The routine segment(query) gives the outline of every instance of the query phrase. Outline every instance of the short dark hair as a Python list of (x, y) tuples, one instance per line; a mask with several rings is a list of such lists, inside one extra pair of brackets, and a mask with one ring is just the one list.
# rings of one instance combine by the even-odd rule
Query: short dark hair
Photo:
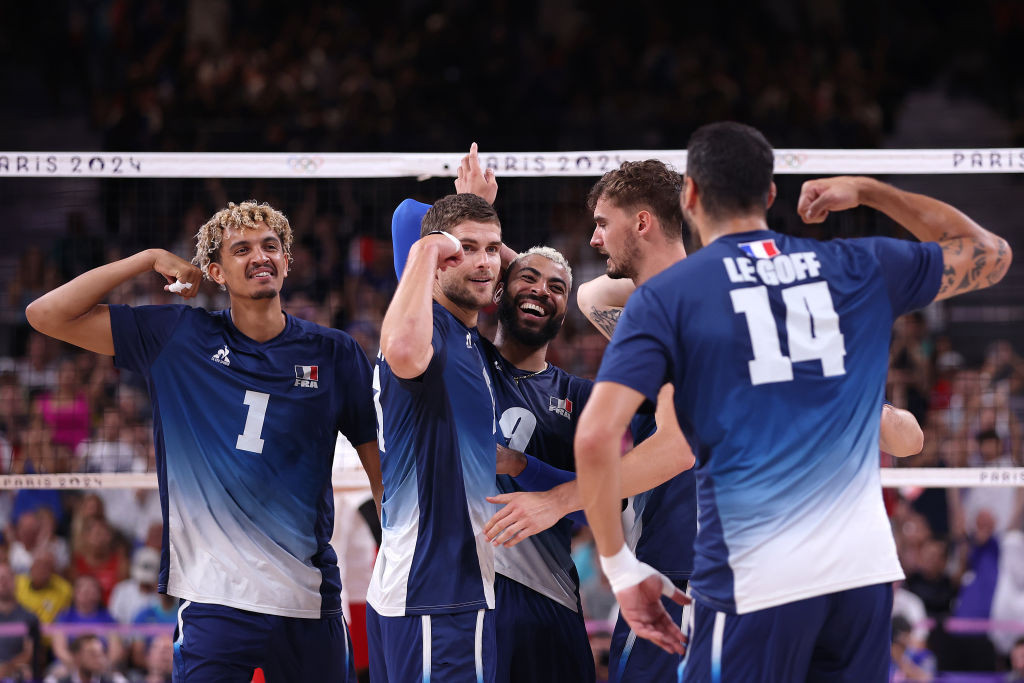
[(766, 211), (771, 187), (774, 165), (773, 149), (762, 133), (753, 127), (735, 122), (717, 122), (700, 127), (690, 138), (687, 150), (687, 175), (697, 186), (698, 198), (705, 212), (713, 219), (722, 219), (745, 215), (758, 211)]
[(682, 175), (659, 160), (650, 159), (636, 162), (624, 161), (619, 168), (605, 173), (591, 189), (587, 199), (587, 207), (592, 213), (598, 200), (605, 197), (620, 208), (638, 209), (643, 208), (649, 210), (658, 220), (667, 237), (678, 240), (682, 239), (683, 218), (678, 198), (682, 187)]
[(449, 232), (461, 223), (468, 221), (483, 223), (492, 223), (500, 227), (500, 221), (493, 207), (485, 200), (477, 195), (465, 193), (448, 195), (436, 201), (423, 217), (421, 225), (421, 237), (438, 230)]
[(999, 442), (1001, 442), (1001, 438), (997, 430), (993, 428), (988, 428), (977, 433), (975, 437), (976, 441), (979, 445), (987, 441), (992, 440)]
[(91, 633), (85, 633), (72, 640), (69, 648), (72, 654), (78, 654), (86, 643), (95, 640), (102, 642), (98, 635)]

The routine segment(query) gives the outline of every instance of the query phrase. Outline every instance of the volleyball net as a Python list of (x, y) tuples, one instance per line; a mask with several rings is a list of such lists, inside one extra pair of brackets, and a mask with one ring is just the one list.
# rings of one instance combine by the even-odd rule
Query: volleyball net
[[(9, 249), (0, 258), (0, 284), (6, 294), (0, 307), (0, 488), (154, 487), (147, 395), (139, 379), (114, 371), (109, 361), (37, 338), (24, 320), (24, 306), (34, 297), (87, 269), (149, 247), (163, 247), (190, 258), (196, 228), (225, 203), (252, 198), (269, 202), (289, 215), (296, 235), (293, 267), (282, 294), (287, 308), (296, 315), (350, 331), (372, 357), (383, 312), (394, 288), (389, 229), (392, 209), (407, 196), (428, 202), (453, 190), (452, 179), (464, 152), (421, 154), (0, 152), (0, 199)], [(928, 433), (944, 443), (940, 468), (900, 467), (882, 473), (885, 486), (1019, 486), (1021, 396), (1024, 377), (1013, 343), (1024, 338), (1024, 305), (1018, 296), (1024, 277), (1016, 264), (999, 287), (934, 305), (894, 332), (894, 367), (888, 390), (890, 401), (914, 411)], [(794, 210), (802, 181), (823, 175), (866, 174), (947, 200), (1014, 245), (1020, 233), (1015, 217), (1024, 213), (1024, 148), (860, 150), (776, 149), (778, 197), (768, 216), (771, 228), (821, 238), (908, 234), (879, 213), (864, 208), (834, 215), (822, 226), (804, 226)], [(498, 208), (506, 240), (515, 248), (547, 243), (565, 252), (581, 282), (602, 273), (603, 264), (588, 244), (593, 225), (584, 205), (594, 178), (628, 160), (658, 158), (684, 171), (686, 150), (594, 150), (565, 152), (481, 152), (481, 163), (495, 170), (499, 181)], [(551, 351), (553, 361), (578, 375), (594, 374), (604, 342), (574, 310)], [(1005, 439), (1005, 458), (987, 475), (965, 465), (975, 457), (977, 433), (992, 427)], [(153, 273), (116, 290), (110, 299), (120, 303), (160, 303), (176, 300), (161, 292), (162, 279)], [(75, 388), (64, 398), (78, 415), (55, 412), (47, 397), (58, 389), (62, 366)], [(223, 293), (206, 283), (197, 303), (208, 308), (226, 304)], [(347, 487), (358, 486), (357, 463), (346, 463)], [(78, 419), (77, 431), (55, 425)], [(689, 250), (699, 247), (693, 234), (686, 234)], [(85, 394), (86, 408), (71, 400)]]

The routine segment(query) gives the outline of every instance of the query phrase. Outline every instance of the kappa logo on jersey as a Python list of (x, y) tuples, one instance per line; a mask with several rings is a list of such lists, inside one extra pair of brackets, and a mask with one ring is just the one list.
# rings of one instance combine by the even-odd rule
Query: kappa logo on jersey
[(230, 366), (230, 359), (228, 355), (230, 351), (226, 344), (221, 348), (210, 358), (215, 362), (219, 363), (226, 366)]
[(549, 411), (558, 414), (567, 419), (571, 419), (573, 407), (572, 401), (567, 398), (565, 399), (559, 399), (555, 397), (550, 397), (549, 404)]
[(296, 380), (293, 386), (298, 386), (310, 388), (318, 388), (318, 366), (314, 365), (310, 366), (298, 365), (294, 366)]
[(781, 253), (775, 244), (774, 239), (756, 241), (743, 243), (738, 245), (745, 253), (754, 258), (762, 259), (765, 258), (773, 258)]

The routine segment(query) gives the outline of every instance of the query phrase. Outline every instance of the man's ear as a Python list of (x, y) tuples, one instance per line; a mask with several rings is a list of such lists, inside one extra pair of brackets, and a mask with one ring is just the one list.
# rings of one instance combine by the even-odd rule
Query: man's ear
[(208, 271), (212, 280), (219, 285), (225, 285), (226, 279), (223, 269), (220, 263), (216, 262), (211, 262), (208, 267)]
[(696, 205), (698, 193), (697, 186), (688, 175), (684, 180), (684, 184), (681, 196), (681, 209), (684, 211), (693, 211)]
[(648, 231), (653, 226), (653, 220), (649, 211), (645, 210), (641, 210), (636, 214), (637, 229), (638, 233), (642, 235)]
[(772, 180), (767, 197), (766, 204), (766, 210), (770, 208), (773, 204), (777, 196), (777, 188), (774, 182)]

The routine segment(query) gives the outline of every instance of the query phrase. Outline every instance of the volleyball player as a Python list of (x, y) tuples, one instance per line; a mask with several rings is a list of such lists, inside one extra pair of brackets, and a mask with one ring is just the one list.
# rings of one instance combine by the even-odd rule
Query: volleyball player
[(495, 492), (496, 415), (494, 398), (476, 324), (479, 310), (491, 303), (500, 268), (501, 226), (492, 206), (473, 193), (443, 197), (424, 215), (420, 239), (412, 246), (405, 271), (385, 316), (373, 382), (378, 422), (378, 442), (383, 479), (382, 542), (367, 597), (371, 676), (374, 681), (464, 680), (495, 681), (493, 550), (480, 531), (493, 509), (485, 498)]
[(691, 592), (695, 600), (694, 627), (684, 665), (685, 680), (802, 680), (826, 676), (846, 680), (886, 680), (893, 580), (903, 578), (880, 494), (877, 456), (879, 407), (885, 382), (890, 325), (895, 317), (929, 302), (997, 283), (1011, 262), (1008, 245), (947, 204), (863, 178), (835, 178), (806, 182), (797, 208), (806, 222), (820, 222), (831, 212), (866, 204), (889, 215), (924, 243), (877, 238), (826, 242), (790, 237), (767, 230), (765, 214), (775, 196), (772, 148), (758, 131), (740, 124), (720, 123), (700, 128), (690, 140), (681, 208), (706, 245), (701, 251), (649, 280), (631, 296), (606, 356), (576, 437), (580, 489), (604, 567), (626, 618), (638, 633), (678, 652), (683, 638), (658, 599), (666, 581), (626, 549), (618, 516), (619, 458), (608, 443), (643, 399), (653, 397), (667, 374), (673, 380), (678, 419), (697, 456), (699, 527)]
[[(658, 160), (623, 163), (620, 168), (606, 173), (593, 187), (587, 199), (596, 224), (591, 244), (608, 257), (608, 279), (582, 285), (579, 294), (580, 308), (602, 334), (610, 338), (617, 322), (619, 309), (606, 304), (608, 299), (623, 293), (623, 301), (636, 285), (687, 256), (681, 237), (683, 220), (679, 207), (680, 175)], [(693, 569), (693, 543), (696, 532), (695, 480), (692, 471), (685, 471), (652, 489), (630, 497), (623, 515), (629, 547), (644, 561), (666, 576), (683, 592)], [(620, 615), (613, 630), (609, 663), (609, 681), (656, 681), (673, 679), (682, 655), (665, 651), (647, 641), (637, 639)], [(492, 527), (514, 531), (519, 524), (530, 527), (548, 523), (532, 516), (532, 510), (545, 507), (550, 499), (560, 515), (579, 508), (579, 497), (573, 481), (548, 494), (502, 496), (496, 500), (512, 505), (497, 514)], [(639, 442), (653, 430), (653, 419), (638, 418), (631, 424)], [(684, 605), (665, 599), (665, 605), (676, 625), (684, 620)], [(507, 535), (494, 535), (500, 543)], [(629, 283), (625, 288), (617, 280)]]
[[(521, 486), (549, 488), (559, 481), (559, 471), (573, 470), (572, 443), (578, 413), (590, 391), (593, 382), (569, 374), (546, 361), (547, 344), (557, 335), (565, 316), (572, 284), (572, 270), (563, 256), (553, 248), (537, 247), (513, 258), (495, 289), (494, 300), (498, 307), (498, 322), (494, 345), (481, 338), (494, 393), (502, 438), (496, 487), (503, 492), (519, 491)], [(594, 681), (594, 662), (579, 602), (577, 572), (570, 553), (571, 522), (563, 519), (547, 532), (514, 549), (498, 548), (495, 553), (495, 627), (497, 647), (497, 680), (527, 683)], [(395, 211), (392, 226), (396, 273), (401, 280), (407, 255), (429, 205), (406, 199)], [(498, 189), (492, 172), (482, 171), (475, 142), (460, 164), (456, 187), (459, 192), (477, 194), (493, 205)]]
[[(379, 485), (369, 365), (358, 344), (348, 335), (284, 314), (279, 295), (289, 267), (292, 232), (287, 218), (270, 206), (247, 202), (221, 210), (199, 229), (194, 266), (164, 250), (148, 250), (89, 271), (34, 301), (25, 313), (38, 331), (92, 351), (115, 357), (116, 366), (144, 374), (152, 397), (158, 478), (165, 525), (158, 590), (181, 598), (174, 650), (174, 680), (205, 681), (249, 681), (260, 666), (269, 680), (355, 680), (347, 631), (342, 614), (337, 558), (329, 543), (333, 525), (331, 470), (337, 431), (354, 443), (379, 498)], [(204, 276), (228, 290), (230, 309), (212, 312), (183, 305), (147, 306), (107, 306), (100, 303), (113, 288), (152, 269), (161, 275), (185, 298), (194, 297)]]

